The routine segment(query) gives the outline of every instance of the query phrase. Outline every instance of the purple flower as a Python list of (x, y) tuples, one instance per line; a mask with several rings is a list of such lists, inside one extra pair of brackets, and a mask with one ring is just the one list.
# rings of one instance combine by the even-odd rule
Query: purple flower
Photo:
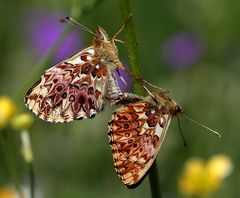
[(196, 34), (188, 32), (183, 32), (174, 36), (167, 41), (164, 45), (162, 49), (162, 55), (164, 62), (168, 65), (173, 68), (179, 69), (183, 69), (188, 67), (195, 63), (202, 57), (203, 51), (203, 45), (202, 41)]
[[(118, 73), (115, 70), (114, 73), (115, 73), (118, 84), (123, 92), (128, 91), (132, 90), (131, 89), (132, 84), (131, 79), (128, 73), (120, 69), (118, 69), (121, 76), (125, 81), (127, 83), (127, 87), (126, 85), (120, 77)], [(124, 65), (128, 70), (128, 68), (127, 64), (124, 64)]]
[[(60, 23), (60, 19), (64, 18), (65, 14), (53, 11), (39, 10), (34, 10), (29, 13), (25, 22), (27, 26), (27, 41), (31, 50), (33, 51), (37, 58), (43, 57), (51, 48), (56, 42), (59, 37), (64, 30), (65, 24)], [(54, 58), (54, 62), (59, 62), (82, 49), (81, 43), (80, 30), (73, 30), (66, 36), (59, 46), (55, 54)]]

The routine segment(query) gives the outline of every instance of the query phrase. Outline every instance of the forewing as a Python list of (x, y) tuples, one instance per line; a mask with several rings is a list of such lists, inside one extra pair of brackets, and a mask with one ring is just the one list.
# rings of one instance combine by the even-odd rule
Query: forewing
[(95, 116), (103, 107), (103, 98), (106, 80), (107, 71), (105, 66), (98, 60), (94, 58), (94, 50), (90, 48), (81, 52), (65, 61), (60, 63), (44, 72), (44, 73), (36, 83), (30, 88), (25, 97), (25, 103), (28, 108), (41, 119), (51, 122), (68, 122), (76, 119), (91, 118)]
[(166, 133), (171, 119), (170, 115), (157, 109), (156, 107), (149, 103), (144, 101), (141, 101), (136, 103), (132, 103), (125, 106), (116, 110), (113, 115), (112, 119), (109, 123), (109, 131), (110, 145), (112, 149), (115, 168), (118, 175), (125, 185), (129, 187), (134, 187), (139, 184), (142, 178), (144, 177), (154, 161), (157, 155)]

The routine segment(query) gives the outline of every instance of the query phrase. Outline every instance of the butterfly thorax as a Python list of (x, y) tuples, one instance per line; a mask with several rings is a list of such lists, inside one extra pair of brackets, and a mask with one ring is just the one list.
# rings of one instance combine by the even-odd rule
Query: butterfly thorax
[(152, 97), (152, 100), (157, 104), (158, 108), (162, 110), (162, 111), (166, 111), (166, 113), (170, 113), (172, 116), (176, 116), (184, 112), (184, 110), (173, 100), (169, 98), (166, 94), (167, 93), (163, 93), (161, 92), (159, 93), (152, 93), (154, 97)]

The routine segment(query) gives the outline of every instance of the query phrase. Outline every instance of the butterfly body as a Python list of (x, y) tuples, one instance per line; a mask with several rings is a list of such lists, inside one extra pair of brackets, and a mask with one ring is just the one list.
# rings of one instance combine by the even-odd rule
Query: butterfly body
[(41, 119), (51, 122), (66, 122), (79, 119), (88, 118), (93, 118), (97, 113), (103, 109), (104, 101), (112, 102), (121, 98), (122, 94), (112, 70), (119, 68), (125, 69), (118, 58), (118, 52), (113, 39), (109, 40), (107, 33), (102, 28), (98, 26), (94, 37), (92, 46), (89, 47), (81, 51), (75, 55), (46, 70), (37, 82), (30, 88), (25, 97), (25, 103), (28, 108)]
[(110, 145), (112, 149), (115, 168), (118, 175), (125, 185), (129, 187), (136, 187), (144, 177), (154, 161), (155, 160), (168, 128), (172, 117), (184, 112), (177, 104), (163, 93), (158, 94), (153, 92), (152, 95), (141, 99), (138, 96), (138, 101), (136, 102), (126, 104), (115, 111), (113, 115), (112, 119), (109, 123), (109, 133)]

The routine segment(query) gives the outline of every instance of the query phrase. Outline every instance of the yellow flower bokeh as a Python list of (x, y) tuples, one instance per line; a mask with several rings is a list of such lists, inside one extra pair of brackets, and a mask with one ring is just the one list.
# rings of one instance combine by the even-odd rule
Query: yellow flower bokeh
[(227, 156), (219, 154), (220, 155), (215, 155), (208, 160), (207, 167), (206, 167), (209, 173), (211, 173), (213, 176), (221, 178), (224, 178), (230, 175), (233, 169), (232, 163), (230, 159)]
[(0, 129), (4, 128), (8, 123), (15, 112), (16, 107), (15, 106), (13, 102), (10, 98), (6, 96), (2, 96), (1, 98), (0, 96)]
[(214, 192), (218, 190), (223, 182), (223, 179), (230, 174), (233, 168), (231, 160), (226, 156), (224, 155), (215, 155), (207, 161), (197, 158), (192, 158), (186, 162), (183, 169), (182, 174), (179, 180), (178, 186), (181, 193), (188, 195), (193, 195), (200, 196), (212, 194)]

